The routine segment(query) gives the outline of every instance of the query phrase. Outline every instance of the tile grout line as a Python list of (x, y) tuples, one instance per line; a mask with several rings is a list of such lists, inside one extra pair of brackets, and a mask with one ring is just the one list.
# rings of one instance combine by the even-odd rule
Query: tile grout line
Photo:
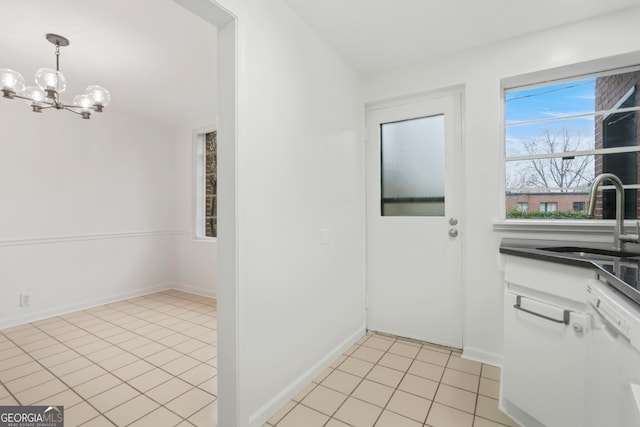
[[(187, 422), (191, 424), (188, 420), (189, 418), (197, 413), (209, 405), (217, 400), (217, 396), (212, 394), (205, 390), (199, 387), (199, 386), (203, 384), (210, 379), (208, 379), (197, 385), (192, 385), (194, 384), (184, 381), (191, 386), (187, 391), (174, 397), (170, 400), (164, 404), (159, 402), (146, 394), (147, 393), (142, 391), (131, 384), (130, 385), (130, 381), (143, 375), (151, 371), (145, 372), (128, 380), (123, 380), (115, 375), (110, 371), (109, 372), (110, 374), (115, 376), (125, 384), (126, 384), (135, 390), (141, 395), (146, 397), (154, 402), (159, 405), (158, 408), (153, 409), (151, 412), (144, 414), (140, 417), (132, 421), (130, 424), (132, 424), (138, 421), (148, 415), (149, 413), (153, 412), (159, 408), (164, 408), (177, 416), (183, 421), (180, 422)], [(188, 416), (184, 417), (165, 405), (192, 391), (193, 389), (197, 389), (203, 391), (208, 394), (214, 397), (213, 401), (199, 408)], [(173, 379), (177, 379), (185, 381), (179, 378), (179, 374), (175, 375), (170, 372), (166, 371), (159, 366), (156, 365), (145, 360), (145, 358), (151, 356), (160, 352), (164, 350), (141, 357), (133, 353), (128, 350), (118, 346), (117, 344), (109, 343), (113, 346), (117, 347), (125, 352), (130, 354), (134, 356), (140, 360), (150, 364), (156, 368), (161, 370), (171, 376), (169, 379), (155, 386), (150, 389), (151, 390), (164, 384), (165, 384)], [(107, 412), (111, 411), (125, 404), (134, 399), (130, 399), (114, 407), (109, 409)], [(109, 320), (100, 318), (100, 320), (113, 324), (118, 327), (125, 329), (120, 325), (116, 325)], [(168, 349), (172, 348), (152, 339), (151, 341), (162, 345)], [(115, 386), (109, 389), (104, 390), (96, 395), (97, 396), (116, 387)], [(140, 334), (133, 331), (136, 330), (127, 329), (127, 331), (131, 332), (140, 336), (144, 336)], [(106, 418), (111, 421), (106, 415), (100, 411), (98, 411), (100, 415), (104, 416)], [(128, 366), (136, 362), (134, 361), (119, 368)], [(199, 365), (206, 364), (206, 362), (202, 362), (198, 360)], [(86, 313), (96, 317), (94, 313)], [(180, 352), (183, 356), (187, 356), (187, 354)], [(174, 330), (171, 330), (175, 333), (181, 333)], [(189, 371), (190, 369), (194, 369), (195, 367), (188, 369), (185, 372)], [(136, 347), (131, 350), (134, 350), (139, 347)], [(94, 364), (99, 365), (95, 361)], [(109, 309), (113, 309), (111, 306)], [(158, 325), (155, 322), (154, 325)], [(166, 363), (171, 363), (170, 361)], [(123, 342), (130, 341), (128, 340)], [(96, 353), (94, 352), (89, 354)], [(143, 344), (142, 346), (147, 344)], [(97, 352), (101, 350), (97, 350)], [(88, 420), (88, 422), (92, 420)], [(137, 398), (138, 396), (134, 397)], [(155, 311), (157, 310), (152, 310)], [(107, 360), (109, 359), (104, 359)], [(198, 359), (193, 359), (196, 360)], [(96, 418), (98, 417), (93, 417)]]
[[(440, 353), (444, 355), (446, 353), (439, 351), (435, 350), (428, 346), (425, 347), (426, 344), (432, 345), (429, 343), (413, 340), (406, 340), (400, 337), (396, 337), (394, 343), (394, 344), (400, 342), (401, 344), (405, 341), (410, 342), (415, 344), (419, 344), (419, 349), (415, 356), (411, 357), (394, 353), (391, 353), (387, 350), (385, 354), (389, 353), (390, 354), (411, 359), (411, 362), (407, 369), (403, 371), (403, 375), (400, 381), (395, 388), (393, 392), (392, 396), (398, 391), (400, 385), (406, 376), (406, 375), (410, 374), (409, 371), (414, 364), (416, 360), (425, 363), (436, 366), (441, 367), (443, 371), (437, 383), (436, 389), (434, 393), (433, 399), (428, 399), (424, 397), (408, 391), (400, 390), (401, 391), (408, 394), (431, 401), (430, 405), (424, 420), (421, 424), (426, 424), (427, 419), (435, 402), (435, 398), (442, 382), (442, 379), (447, 368), (449, 361), (452, 357), (453, 350), (446, 350), (448, 354), (447, 356), (447, 360), (444, 366), (439, 365), (421, 360), (418, 359), (419, 352), (424, 349)], [(428, 380), (433, 382), (437, 382), (430, 378), (426, 378), (419, 375), (414, 375), (420, 378)], [(395, 411), (389, 410), (389, 411), (407, 418), (412, 419), (408, 417)], [(451, 408), (455, 409), (460, 410), (459, 408), (452, 407), (448, 405), (444, 404), (438, 402), (438, 403)], [(384, 405), (383, 412), (387, 407), (391, 399)], [(386, 368), (397, 370), (395, 371), (402, 372), (398, 370), (393, 368), (388, 367)], [(384, 356), (384, 355), (380, 357), (380, 361)], [(449, 368), (461, 372), (463, 372), (452, 368)], [(451, 387), (458, 388), (458, 387), (451, 386)], [(375, 421), (377, 422), (380, 417)], [(389, 337), (389, 335), (385, 335), (385, 336)], [(411, 345), (410, 343), (405, 345)], [(380, 416), (383, 414), (381, 412)], [(392, 347), (391, 345), (389, 349)]]
[[(370, 336), (360, 344), (353, 344), (358, 346), (348, 354), (344, 353), (339, 357), (346, 357), (342, 362), (331, 369), (331, 373), (327, 375), (318, 383), (311, 383), (315, 384), (314, 388), (307, 393), (299, 402), (291, 400), (296, 403), (275, 425), (279, 424), (298, 404), (320, 413), (317, 409), (312, 408), (301, 402), (318, 386), (321, 385), (324, 380), (336, 370), (345, 373), (350, 374), (350, 372), (341, 370), (340, 367), (348, 358), (350, 358), (374, 364), (363, 376), (351, 393), (347, 395), (347, 399), (335, 410), (325, 424), (330, 422), (333, 419), (345, 422), (334, 417), (349, 397), (362, 401), (382, 409), (375, 422), (377, 423), (384, 412), (386, 410), (404, 417), (406, 415), (387, 409), (392, 397), (399, 389), (400, 385), (417, 359), (423, 363), (443, 368), (438, 381), (418, 375), (417, 377), (437, 383), (436, 389), (428, 411), (422, 424), (426, 424), (426, 421), (435, 401), (435, 398), (442, 382), (444, 374), (447, 369), (478, 377), (478, 384), (476, 387), (475, 397), (476, 403), (479, 395), (479, 386), (482, 370), (482, 366), (480, 375), (476, 375), (466, 371), (457, 369), (453, 367), (448, 366), (453, 357), (460, 357), (453, 353), (458, 353), (458, 349), (452, 349), (448, 347), (438, 346), (434, 349), (433, 344), (419, 341), (407, 340), (405, 344), (400, 337), (393, 337), (385, 334), (367, 333)], [(355, 390), (363, 383), (367, 375), (377, 366), (381, 366), (398, 372), (402, 372), (402, 377), (394, 388), (391, 396), (382, 407), (354, 396)], [(410, 364), (404, 371), (378, 364), (387, 354), (406, 358), (411, 360)], [(418, 359), (421, 350), (427, 350), (448, 355), (444, 366)], [(384, 351), (375, 363), (352, 355), (359, 349), (363, 347), (380, 351)], [(398, 354), (389, 351), (397, 343), (409, 345), (418, 348), (415, 356), (409, 357), (404, 354)], [(392, 343), (386, 350), (381, 350), (380, 348), (367, 346), (366, 343), (369, 339), (378, 335)], [(474, 405), (473, 413), (468, 412), (460, 408), (443, 403), (439, 404), (470, 415), (476, 417), (475, 409), (478, 404)], [(454, 386), (449, 385), (447, 386), (467, 392), (471, 391)], [(407, 392), (409, 394), (428, 400), (422, 396)], [(376, 382), (378, 381), (368, 380), (378, 384), (389, 386)]]
[[(126, 384), (135, 390), (142, 395), (143, 395), (156, 403), (161, 407), (165, 408), (179, 417), (184, 421), (189, 421), (186, 419), (194, 415), (201, 410), (211, 403), (207, 404), (202, 407), (197, 409), (194, 413), (191, 414), (187, 417), (183, 417), (179, 414), (167, 407), (166, 408), (166, 404), (188, 393), (194, 389), (199, 389), (214, 397), (214, 401), (217, 400), (217, 396), (212, 394), (205, 390), (198, 387), (202, 384), (209, 380), (207, 379), (202, 383), (198, 385), (194, 385), (191, 383), (184, 381), (192, 387), (183, 393), (176, 396), (169, 401), (163, 404), (152, 398), (146, 395), (146, 392), (142, 392), (142, 391), (131, 384), (130, 385), (130, 381), (143, 375), (151, 371), (147, 371), (141, 374), (131, 378), (128, 380), (124, 380), (116, 375), (113, 374), (111, 370), (108, 370), (109, 374), (113, 375), (125, 384)], [(165, 350), (165, 349), (159, 351), (142, 357), (139, 356), (127, 349), (119, 346), (118, 344), (112, 343), (96, 335), (92, 332), (85, 329), (74, 324), (74, 326), (78, 327), (83, 330), (90, 334), (95, 336), (104, 341), (106, 341), (113, 346), (118, 348), (126, 353), (130, 354), (140, 360), (139, 361), (143, 361), (153, 366), (157, 369), (159, 369), (167, 374), (172, 377), (165, 381), (151, 388), (152, 389), (168, 382), (175, 378), (179, 379), (183, 381), (179, 376), (165, 370), (160, 366), (154, 364), (145, 360), (147, 357), (152, 356), (161, 352)], [(95, 317), (103, 321), (111, 324), (123, 329), (125, 329), (129, 332), (131, 332), (141, 337), (146, 338), (142, 335), (136, 332), (134, 332), (135, 330), (128, 329), (116, 324), (110, 320), (101, 318), (92, 313), (85, 313)], [(123, 405), (132, 399), (124, 402), (111, 408), (106, 412), (108, 412), (117, 408)], [(172, 348), (167, 346), (166, 345), (155, 340), (150, 340), (161, 345), (167, 349)], [(101, 392), (96, 395), (95, 397), (108, 391), (120, 385), (117, 385)], [(115, 370), (125, 367), (137, 362), (137, 360), (133, 362), (129, 363), (120, 367)], [(134, 423), (149, 414), (144, 414), (139, 418), (131, 422)], [(104, 412), (98, 411), (100, 415), (101, 415), (110, 420)], [(130, 350), (134, 350), (139, 347), (143, 346), (148, 344), (142, 344), (141, 346), (135, 347)], [(206, 364), (206, 362), (202, 362), (198, 360), (199, 365)], [(102, 368), (99, 364), (99, 362), (95, 362), (91, 361), (96, 365), (100, 366)], [(89, 354), (94, 354), (102, 350), (98, 350)], [(180, 352), (184, 357), (189, 355), (181, 352)], [(181, 333), (174, 330), (175, 335)], [(188, 369), (185, 372), (195, 368), (195, 367)], [(89, 405), (88, 399), (85, 399)], [(151, 411), (152, 412), (158, 409), (157, 408)], [(131, 340), (127, 340), (123, 342), (127, 342)], [(85, 383), (94, 379), (86, 381)], [(111, 306), (109, 309), (113, 309)], [(117, 319), (111, 319), (116, 321)], [(170, 361), (166, 363), (171, 363)], [(98, 409), (94, 407), (94, 409)], [(109, 307), (108, 306), (103, 307)]]
[[(435, 403), (436, 403), (436, 397), (442, 383), (442, 380), (446, 371), (447, 367), (448, 364), (451, 359), (452, 355), (451, 351), (449, 354), (441, 375), (435, 390), (433, 399), (422, 424), (426, 426), (427, 421)], [(444, 405), (447, 406), (449, 405)]]
[[(88, 404), (95, 410), (100, 414), (102, 413), (87, 401), (63, 380), (57, 375), (53, 372), (47, 367), (42, 364), (40, 360), (34, 358), (27, 352), (25, 352), (33, 361), (41, 366), (45, 370), (51, 374), (56, 379), (66, 386), (67, 390), (69, 390), (76, 394), (80, 399)], [(56, 338), (48, 334), (37, 326), (32, 323), (28, 323), (33, 327), (44, 333), (57, 341), (61, 344), (73, 351), (75, 351), (62, 342)], [(9, 337), (6, 337), (9, 339), (19, 348), (24, 352), (24, 349)], [(39, 384), (22, 391), (26, 391), (36, 387), (44, 383)], [(25, 405), (16, 397), (14, 397), (20, 405)], [(59, 392), (44, 398), (47, 399), (57, 394), (59, 394), (62, 392)], [(72, 408), (80, 404), (81, 403), (78, 403), (69, 407)]]
[[(296, 402), (292, 399), (296, 404), (284, 415), (275, 423), (275, 427), (291, 413), (296, 406), (301, 405), (305, 407), (321, 414), (327, 416), (327, 414), (321, 412), (314, 408), (312, 408), (301, 402), (311, 393), (311, 392), (321, 385), (323, 381), (327, 378), (334, 372), (339, 369), (337, 368), (345, 361), (343, 361), (334, 368), (330, 366), (331, 372), (322, 378), (320, 382), (316, 383), (312, 380), (312, 384), (316, 384), (313, 390), (306, 394), (300, 401)], [(352, 392), (346, 396), (348, 397), (333, 411), (332, 415), (329, 415), (329, 419), (322, 425), (324, 426), (332, 420), (334, 416), (344, 404), (352, 394)], [(328, 389), (339, 393), (344, 394), (339, 391), (326, 386), (322, 386)], [(354, 390), (361, 384), (364, 379), (363, 377), (359, 383), (354, 387)], [(354, 346), (362, 347), (361, 345), (356, 342), (350, 349)], [(342, 353), (338, 358), (338, 359), (346, 354)], [(339, 371), (348, 374), (350, 373), (343, 371)]]
[[(59, 320), (68, 324), (59, 328), (48, 329), (44, 329), (40, 327), (55, 322), (49, 322), (44, 324), (36, 325), (37, 322), (29, 323), (28, 322), (29, 328), (25, 327), (24, 329), (34, 328), (37, 332), (33, 334), (29, 334), (25, 336), (34, 335), (37, 333), (42, 333), (52, 339), (56, 341), (67, 349), (49, 356), (44, 357), (44, 358), (52, 356), (63, 352), (69, 350), (90, 361), (92, 363), (86, 367), (92, 366), (96, 366), (104, 370), (110, 374), (113, 375), (112, 371), (104, 369), (99, 363), (92, 360), (86, 356), (99, 352), (105, 349), (99, 349), (94, 352), (83, 354), (76, 350), (76, 347), (70, 347), (67, 343), (63, 341), (56, 335), (52, 335), (52, 331), (56, 329), (60, 329), (67, 326), (72, 326), (77, 329), (82, 331), (88, 335), (95, 337), (100, 341), (106, 342), (111, 346), (116, 347), (126, 353), (130, 354), (140, 360), (146, 361), (144, 359), (149, 356), (160, 352), (153, 353), (144, 357), (140, 357), (134, 353), (132, 353), (128, 350), (108, 341), (104, 338), (97, 335), (93, 332), (89, 330), (85, 329), (85, 327), (90, 325), (79, 326), (78, 323), (72, 323), (71, 319), (60, 317), (62, 316), (57, 316), (52, 319), (61, 319)], [(206, 393), (214, 398), (213, 401), (196, 410), (186, 418), (181, 416), (165, 406), (167, 404), (163, 404), (150, 397), (146, 396), (146, 393), (142, 392), (137, 388), (130, 384), (128, 382), (148, 372), (146, 372), (127, 380), (123, 380), (122, 378), (115, 376), (121, 383), (126, 384), (131, 387), (139, 393), (139, 395), (143, 395), (159, 405), (158, 407), (151, 411), (152, 412), (156, 410), (160, 407), (164, 408), (175, 414), (184, 421), (189, 422), (187, 418), (191, 417), (209, 405), (217, 400), (217, 396), (210, 393), (205, 389), (200, 388), (201, 385), (210, 379), (208, 379), (199, 384), (195, 385), (188, 382), (184, 382), (191, 386), (188, 390), (181, 394), (171, 399), (168, 403), (176, 399), (193, 390), (193, 389), (197, 389)], [(92, 404), (86, 399), (74, 390), (74, 388), (69, 386), (70, 385), (48, 368), (41, 363), (40, 360), (34, 358), (29, 352), (24, 350), (24, 348), (8, 335), (2, 333), (3, 336), (23, 352), (30, 358), (53, 376), (54, 378), (59, 380), (63, 384), (67, 387), (67, 390), (73, 391), (81, 400), (81, 402), (85, 402), (96, 411), (99, 415), (88, 420), (85, 422), (88, 422), (98, 417), (102, 416), (106, 418), (109, 422), (113, 422), (111, 419)], [(129, 332), (131, 332), (139, 336), (143, 336), (140, 334), (135, 332), (134, 333), (135, 329), (129, 329), (120, 325), (114, 323), (110, 320), (116, 320), (117, 318), (109, 320), (101, 317), (91, 312), (83, 311), (75, 312), (77, 313), (81, 313), (92, 317), (103, 322), (108, 323), (119, 328), (124, 329)], [(173, 373), (166, 371), (159, 366), (154, 364), (150, 363), (150, 365), (154, 366), (169, 375), (171, 378), (151, 388), (152, 389), (166, 383), (167, 382), (174, 378), (180, 379), (178, 375), (174, 375)], [(210, 360), (205, 361), (201, 361), (194, 358), (199, 364), (185, 371), (186, 372), (198, 366), (205, 365), (212, 367), (214, 369), (218, 369), (206, 363)], [(181, 353), (180, 357), (187, 356), (198, 350), (203, 347), (194, 350), (189, 353)], [(20, 403), (20, 402), (7, 387), (5, 387), (15, 401)], [(150, 341), (161, 345), (167, 349), (171, 348), (155, 340)], [(97, 394), (96, 396), (101, 394), (114, 388), (118, 386), (114, 386), (114, 387), (104, 390)], [(110, 408), (109, 411), (110, 411), (124, 404), (132, 399), (128, 400), (113, 408)], [(192, 301), (192, 304), (198, 304), (204, 306), (208, 305), (203, 303)], [(132, 423), (137, 421), (142, 418), (149, 414), (145, 414), (133, 421)], [(87, 382), (96, 379), (92, 378), (82, 383), (78, 384), (79, 385), (85, 384)], [(175, 335), (182, 332), (171, 329)], [(195, 339), (203, 343), (203, 341), (196, 338), (187, 336), (187, 337), (191, 339)], [(67, 373), (71, 374), (85, 368), (84, 367), (77, 370)], [(128, 366), (136, 361), (130, 363), (118, 368), (118, 369), (127, 366)], [(164, 326), (158, 324), (154, 322), (153, 324), (162, 328)], [(110, 311), (114, 308), (106, 306), (101, 306), (109, 309)], [(85, 345), (89, 345), (92, 343), (86, 343), (77, 347), (81, 347)], [(115, 310), (124, 313), (125, 316), (129, 314), (120, 310)], [(22, 344), (25, 345), (32, 343), (30, 342)], [(59, 364), (56, 364), (51, 367), (58, 366)], [(173, 315), (179, 318), (180, 315)], [(211, 331), (215, 332), (217, 330), (213, 329)], [(154, 299), (149, 298), (150, 302)], [(83, 317), (81, 316), (71, 316), (74, 317)], [(76, 338), (73, 338), (68, 341), (74, 340)], [(140, 346), (131, 349), (134, 350)], [(25, 391), (34, 387), (29, 388), (24, 390)], [(138, 305), (139, 306), (144, 308), (142, 305)], [(20, 332), (19, 329), (16, 333)], [(105, 309), (100, 311), (106, 311)], [(204, 345), (210, 345), (205, 343)], [(61, 364), (68, 362), (62, 362)], [(150, 309), (144, 310), (146, 311)], [(127, 340), (126, 342), (131, 340)], [(108, 358), (104, 360), (108, 360)], [(77, 404), (72, 406), (76, 406)], [(152, 324), (151, 322), (148, 323)]]
[[(138, 346), (128, 349), (119, 345), (137, 338), (132, 338), (119, 343), (113, 343), (107, 339), (111, 337), (103, 338), (97, 335), (93, 332), (75, 324), (71, 324), (75, 327), (82, 330), (88, 334), (98, 338), (98, 340), (108, 342), (112, 346), (116, 347), (124, 352), (129, 354), (135, 357), (140, 360), (144, 361), (170, 375), (176, 377), (181, 374), (175, 375), (170, 372), (163, 369), (162, 366), (172, 362), (168, 362), (160, 366), (156, 364), (146, 361), (146, 358), (150, 357), (168, 349), (172, 349), (172, 347), (168, 346), (157, 340), (150, 339), (150, 343), (142, 344)], [(142, 357), (132, 352), (132, 350), (151, 343), (155, 343), (165, 347), (165, 348), (154, 353), (148, 354)], [(111, 359), (111, 358), (104, 359), (99, 362), (95, 362), (86, 356), (99, 352), (103, 349), (100, 349), (90, 353), (84, 354), (77, 352), (74, 348), (68, 347), (83, 357), (91, 361), (93, 364), (100, 365), (100, 362)], [(109, 320), (98, 317), (92, 313), (87, 313), (87, 314), (95, 317), (104, 322), (109, 323), (114, 326), (124, 329), (121, 325), (116, 324)], [(147, 339), (145, 336), (138, 333), (133, 330), (127, 329), (126, 331)], [(188, 356), (195, 351), (199, 350), (197, 349), (189, 353), (185, 353), (178, 351), (183, 356)], [(134, 361), (118, 368), (122, 368), (130, 365), (138, 361)], [(191, 359), (197, 360), (199, 364), (203, 363), (208, 364), (206, 361), (204, 362), (194, 358)], [(171, 330), (176, 334), (185, 335), (178, 331)], [(130, 379), (132, 379), (145, 374), (146, 372), (134, 377)], [(207, 345), (213, 345), (205, 343), (201, 348)], [(47, 331), (43, 331), (46, 333), (51, 336)], [(64, 342), (60, 342), (64, 345), (67, 346)], [(64, 320), (68, 322), (65, 318)], [(213, 396), (217, 398), (214, 394)], [(88, 345), (92, 343), (88, 343)]]
[[(389, 353), (389, 350), (400, 340), (396, 337), (392, 338), (390, 336), (386, 336), (386, 340), (391, 341), (391, 345), (386, 350), (382, 350), (378, 348), (365, 346), (365, 343), (371, 338), (377, 335), (376, 333), (366, 334), (370, 336), (360, 344), (358, 344), (358, 349), (364, 347), (384, 352), (382, 354), (375, 363), (368, 360), (358, 358), (357, 356), (353, 356), (357, 349), (352, 352), (346, 357), (352, 357), (356, 359), (371, 363), (373, 363), (373, 365), (362, 378), (361, 380), (347, 397), (343, 403), (336, 409), (330, 417), (327, 423), (334, 419), (344, 422), (344, 421), (334, 417), (335, 415), (349, 398), (350, 397), (372, 405), (379, 407), (379, 406), (363, 400), (353, 395), (353, 393), (364, 381), (369, 373), (377, 366), (381, 366), (399, 372), (401, 372), (383, 365), (379, 365), (380, 360), (387, 354), (393, 354), (391, 355), (402, 356), (394, 353)], [(413, 358), (411, 363), (398, 382), (393, 391), (391, 396), (384, 406), (374, 422), (374, 426), (378, 422), (392, 397), (395, 393), (405, 377), (410, 367), (416, 359), (417, 355), (422, 347), (420, 344), (419, 350)], [(377, 381), (369, 380), (369, 381), (389, 387), (388, 385), (379, 383)], [(338, 365), (334, 370), (340, 370), (338, 369), (344, 361)], [(349, 372), (341, 371), (347, 373)]]
[[(374, 425), (378, 422), (392, 398), (399, 389), (400, 385), (403, 381), (408, 373), (409, 370), (415, 361), (417, 356), (419, 353), (422, 347), (421, 345), (415, 355), (411, 360), (411, 362), (407, 368), (403, 373), (403, 374), (388, 400), (385, 404), (382, 410), (376, 419)], [(394, 353), (389, 353), (389, 350), (400, 340), (396, 337), (393, 342), (393, 343), (385, 352), (374, 366), (385, 366), (383, 365), (378, 365), (380, 361), (387, 354), (394, 354), (397, 356), (401, 356)], [(394, 413), (396, 411), (390, 411)], [(388, 369), (393, 369), (392, 367)]]
[[(16, 402), (21, 403), (13, 393), (4, 383), (0, 383), (3, 387)], [(4, 336), (6, 340), (10, 342), (15, 346), (19, 348), (23, 351), (25, 351), (16, 345), (14, 341), (11, 340), (8, 336), (1, 332), (0, 331), (0, 335)], [(28, 356), (32, 358), (33, 361), (33, 359), (29, 353)], [(26, 362), (29, 363), (31, 362)], [(23, 365), (18, 365), (21, 366)]]
[[(354, 391), (363, 383), (367, 376), (378, 364), (378, 362), (370, 362), (368, 361), (366, 362), (373, 363), (373, 365), (362, 378), (361, 380), (337, 409), (334, 412), (325, 425), (332, 419), (336, 419), (342, 422), (346, 422), (333, 417), (340, 409), (349, 398), (352, 397), (355, 399), (362, 400), (357, 398), (358, 397), (353, 396)], [(354, 350), (348, 357), (353, 357), (359, 360), (363, 360), (365, 359), (360, 359), (352, 355), (359, 349), (363, 347), (366, 342), (374, 335), (370, 335), (365, 341), (358, 345), (358, 349)], [(379, 357), (378, 361), (387, 353), (388, 349)], [(337, 369), (344, 361), (335, 368)], [(377, 422), (378, 418), (377, 418), (373, 425)], [(395, 340), (392, 342), (394, 343), (397, 341)], [(370, 346), (366, 348), (371, 348)], [(369, 401), (365, 403), (370, 403)]]

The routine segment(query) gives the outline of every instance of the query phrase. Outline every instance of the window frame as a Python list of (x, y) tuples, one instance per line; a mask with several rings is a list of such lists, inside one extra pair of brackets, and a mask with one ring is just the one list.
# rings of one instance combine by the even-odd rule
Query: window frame
[[(609, 58), (604, 58), (584, 63), (536, 72), (529, 74), (501, 79), (500, 96), (500, 127), (502, 154), (502, 167), (500, 219), (493, 222), (495, 231), (538, 231), (543, 224), (548, 231), (554, 230), (571, 232), (576, 231), (581, 233), (587, 230), (599, 233), (604, 229), (610, 228), (612, 220), (608, 219), (578, 220), (554, 219), (519, 219), (506, 217), (506, 166), (508, 161), (523, 160), (528, 160), (532, 158), (558, 158), (568, 154), (577, 156), (582, 155), (600, 155), (627, 152), (640, 152), (640, 144), (632, 147), (618, 147), (614, 148), (577, 151), (568, 153), (553, 153), (529, 156), (515, 156), (507, 157), (506, 152), (506, 132), (507, 126), (516, 124), (506, 122), (506, 101), (508, 93), (586, 79), (640, 71), (640, 54), (630, 54)], [(615, 109), (620, 105), (632, 94), (634, 90), (630, 90), (614, 106), (607, 110), (595, 111), (585, 114), (550, 119), (549, 121), (578, 117), (588, 115), (606, 117), (611, 114), (627, 111), (640, 112), (640, 102), (634, 107), (626, 109)], [(640, 183), (625, 185), (625, 189), (640, 189)], [(613, 189), (613, 185), (604, 185), (601, 189)], [(517, 124), (528, 123), (524, 121)]]
[[(540, 202), (539, 205), (539, 211), (542, 212), (557, 212), (558, 210), (558, 203), (556, 202)], [(544, 210), (542, 209), (544, 206)], [(553, 209), (548, 209), (551, 208)]]
[(217, 242), (217, 237), (206, 236), (206, 221), (205, 216), (206, 190), (206, 167), (205, 142), (206, 134), (217, 131), (216, 126), (210, 126), (199, 128), (192, 131), (192, 143), (191, 147), (192, 157), (192, 236), (193, 241), (212, 242)]

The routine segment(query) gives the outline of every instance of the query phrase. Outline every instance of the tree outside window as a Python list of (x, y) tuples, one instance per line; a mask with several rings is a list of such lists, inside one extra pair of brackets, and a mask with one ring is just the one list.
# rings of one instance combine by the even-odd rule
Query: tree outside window
[(217, 130), (209, 133), (205, 134), (204, 142), (205, 166), (205, 201), (204, 205), (205, 233), (206, 237), (217, 237)]

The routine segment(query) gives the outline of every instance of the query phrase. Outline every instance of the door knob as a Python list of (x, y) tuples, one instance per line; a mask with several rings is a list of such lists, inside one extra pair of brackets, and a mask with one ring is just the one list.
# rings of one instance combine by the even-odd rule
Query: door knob
[(454, 228), (451, 228), (448, 233), (450, 237), (455, 238), (453, 237), (457, 237), (458, 233), (458, 230)]
[(450, 218), (448, 222), (449, 222), (449, 225), (454, 226), (458, 224), (458, 222), (457, 218), (451, 217), (453, 218)]

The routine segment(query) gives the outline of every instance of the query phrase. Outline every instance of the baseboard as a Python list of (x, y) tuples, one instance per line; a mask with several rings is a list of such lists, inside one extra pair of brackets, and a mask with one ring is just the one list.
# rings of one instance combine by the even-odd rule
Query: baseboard
[(173, 289), (200, 296), (216, 299), (217, 295), (216, 290), (205, 290), (201, 288), (183, 284), (177, 283), (173, 285)]
[(462, 356), (463, 358), (498, 367), (502, 367), (503, 363), (503, 355), (482, 350), (472, 347), (464, 346)]
[[(515, 421), (517, 425), (531, 427), (546, 427), (536, 419), (521, 409), (519, 407), (503, 397), (499, 399), (498, 409), (507, 415)], [(500, 396), (502, 396), (502, 389), (500, 392)]]
[(434, 344), (439, 346), (448, 347), (452, 349), (461, 349), (459, 344), (445, 341), (430, 339), (423, 337), (408, 335), (404, 332), (398, 331), (393, 329), (381, 328), (369, 328), (369, 331), (383, 334), (401, 338)]
[(17, 316), (7, 319), (0, 320), (0, 329), (3, 329), (50, 318), (74, 312), (108, 304), (128, 299), (176, 288), (174, 283), (160, 283), (155, 285), (132, 291), (84, 301), (65, 306), (30, 313), (26, 315)]
[(259, 427), (263, 425), (288, 402), (305, 388), (309, 384), (325, 369), (335, 360), (359, 340), (366, 332), (366, 327), (363, 325), (352, 333), (335, 348), (323, 357), (315, 364), (250, 416), (249, 421), (249, 426), (254, 427)]

